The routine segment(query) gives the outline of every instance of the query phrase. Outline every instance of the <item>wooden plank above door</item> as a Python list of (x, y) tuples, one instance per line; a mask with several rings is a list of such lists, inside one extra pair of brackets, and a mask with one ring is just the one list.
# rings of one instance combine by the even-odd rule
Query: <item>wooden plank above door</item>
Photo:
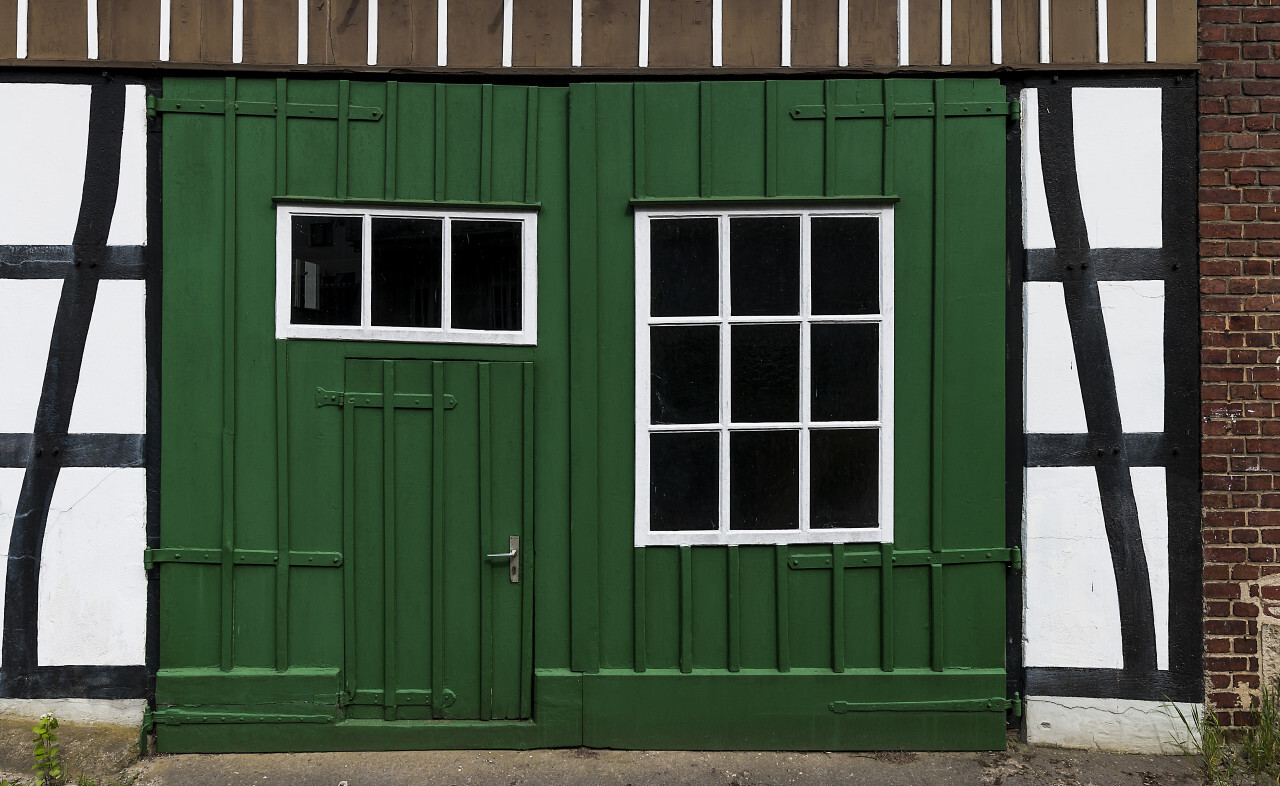
[(242, 64), (268, 70), (306, 68), (377, 72), (396, 68), (435, 73), (504, 71), (574, 73), (773, 74), (807, 70), (885, 73), (899, 68), (980, 71), (1012, 66), (1025, 69), (1090, 66), (1101, 69), (1195, 67), (1196, 18), (1193, 0), (1115, 0), (1101, 16), (1093, 0), (733, 0), (586, 0), (576, 3), (542, 0), (322, 0), (302, 6), (288, 0), (94, 0), (42, 0), (28, 3), (26, 25), (16, 25), (17, 0), (0, 0), (0, 65), (34, 61), (64, 64)]

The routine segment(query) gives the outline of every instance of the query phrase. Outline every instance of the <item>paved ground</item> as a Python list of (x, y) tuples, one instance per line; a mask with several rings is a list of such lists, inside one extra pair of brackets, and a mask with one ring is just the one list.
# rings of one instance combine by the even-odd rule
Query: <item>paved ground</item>
[(1021, 786), (1166, 786), (1200, 784), (1192, 763), (1180, 757), (1127, 755), (1026, 746), (1014, 742), (1008, 751), (991, 753), (859, 753), (697, 752), (641, 752), (576, 750), (289, 754), (153, 755), (126, 771), (137, 776), (136, 786), (248, 786), (252, 784), (286, 784), (290, 786), (371, 786), (448, 785), (509, 786), (541, 784), (642, 786), (687, 784), (735, 786), (844, 783), (901, 786), (924, 784), (967, 784)]

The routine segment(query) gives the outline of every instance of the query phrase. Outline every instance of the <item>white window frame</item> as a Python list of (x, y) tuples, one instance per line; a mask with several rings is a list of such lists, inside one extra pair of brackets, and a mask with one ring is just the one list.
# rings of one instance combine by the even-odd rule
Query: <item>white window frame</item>
[[(636, 546), (886, 542), (893, 541), (894, 372), (893, 263), (894, 214), (892, 206), (867, 207), (725, 208), (689, 209), (636, 209), (635, 216), (636, 373), (635, 380), (635, 542)], [(730, 316), (729, 219), (736, 217), (801, 217), (800, 294), (800, 316)], [(799, 430), (799, 530), (729, 530), (730, 491), (728, 434), (738, 430)], [(736, 324), (801, 324), (800, 419), (793, 423), (730, 423), (731, 369), (730, 326)], [(720, 325), (719, 422), (712, 424), (651, 425), (650, 328), (656, 325)], [(699, 531), (650, 531), (650, 434), (654, 432), (719, 432), (719, 529)], [(877, 528), (810, 528), (810, 435), (813, 429), (877, 429), (879, 433), (879, 475)], [(712, 218), (718, 220), (719, 312), (715, 317), (651, 317), (650, 220)], [(879, 421), (811, 422), (811, 324), (879, 324)], [(815, 217), (870, 217), (879, 220), (879, 313), (837, 316), (812, 314), (811, 260), (811, 219)]]
[[(276, 265), (276, 339), (313, 339), (532, 346), (537, 344), (537, 214), (529, 210), (459, 209), (418, 209), (371, 207), (343, 207), (298, 203), (277, 204)], [(522, 224), (521, 295), (521, 329), (517, 331), (463, 329), (451, 327), (451, 238), (450, 225), (452, 220), (499, 220), (518, 221)], [(371, 223), (374, 218), (422, 218), (443, 219), (442, 239), (441, 328), (379, 326), (372, 324), (372, 244)], [(292, 266), (292, 218), (321, 216), (362, 217), (361, 325), (300, 325), (291, 322)]]

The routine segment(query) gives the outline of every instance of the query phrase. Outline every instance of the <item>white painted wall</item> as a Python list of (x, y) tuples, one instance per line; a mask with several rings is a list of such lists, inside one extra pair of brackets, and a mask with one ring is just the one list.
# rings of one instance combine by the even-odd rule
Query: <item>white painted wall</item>
[[(18, 468), (0, 468), (0, 554), (7, 552), (14, 517), (26, 469)], [(0, 621), (2, 621), (2, 612), (6, 589), (3, 578), (5, 574), (0, 571)]]
[(86, 85), (0, 84), (0, 106), (5, 107), (4, 122), (0, 123), (0, 244), (45, 245), (63, 245), (72, 243), (78, 217), (84, 179), (91, 88)]
[(1161, 88), (1073, 88), (1072, 95), (1077, 172), (1081, 193), (1081, 202), (1089, 235), (1090, 246), (1094, 248), (1159, 248), (1162, 244), (1162, 183)]
[(145, 282), (132, 280), (106, 280), (100, 282), (86, 343), (80, 378), (69, 428), (71, 432), (98, 433), (145, 433), (146, 397)]
[(1024, 247), (1028, 249), (1055, 248), (1055, 243), (1047, 205), (1043, 175), (1041, 153), (1039, 140), (1038, 89), (1026, 89), (1021, 92), (1021, 104), (1023, 153), (1022, 160), (1023, 220)]
[(1164, 301), (1164, 281), (1099, 281), (1098, 287), (1110, 353), (1116, 381), (1118, 402), (1123, 429), (1126, 433), (1145, 432), (1162, 432), (1164, 428)]
[(1054, 282), (1027, 282), (1024, 286), (1024, 337), (1025, 342), (1024, 407), (1024, 423), (1026, 433), (1085, 433), (1087, 429), (1075, 353), (1068, 320), (1062, 283)]
[(144, 469), (66, 468), (61, 471), (53, 497), (45, 537), (39, 592), (38, 665), (133, 665), (145, 663), (146, 579), (142, 563), (145, 541), (146, 487)]
[[(0, 386), (0, 433), (32, 433), (44, 379), (53, 325), (62, 289), (62, 281), (37, 279), (27, 280), (0, 280), (0, 353), (4, 367), (3, 382)], [(0, 235), (0, 244), (6, 240)]]
[(145, 89), (143, 85), (127, 85), (126, 90), (126, 101), (121, 156), (121, 166), (116, 205), (108, 238), (108, 245), (146, 245), (146, 120)]
[(1189, 720), (1198, 707), (1192, 704), (1149, 701), (1052, 697), (1029, 697), (1025, 703), (1025, 721), (1028, 742), (1074, 748), (1096, 749), (1106, 751), (1175, 755), (1181, 752), (1175, 741), (1191, 742), (1192, 738), (1177, 712)]

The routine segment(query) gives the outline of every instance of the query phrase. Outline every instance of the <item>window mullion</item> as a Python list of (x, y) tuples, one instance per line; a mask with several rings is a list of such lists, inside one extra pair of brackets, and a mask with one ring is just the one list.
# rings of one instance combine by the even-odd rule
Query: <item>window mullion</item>
[(801, 320), (800, 345), (800, 404), (799, 408), (801, 424), (798, 442), (800, 451), (799, 460), (800, 485), (799, 490), (799, 528), (801, 532), (809, 530), (811, 505), (810, 494), (811, 469), (810, 464), (810, 437), (812, 372), (810, 358), (812, 294), (810, 240), (811, 233), (810, 214), (801, 215), (800, 240), (800, 294), (801, 298), (800, 309)]
[(731, 330), (728, 320), (731, 310), (730, 294), (729, 237), (729, 218), (725, 215), (718, 217), (718, 254), (720, 287), (719, 296), (720, 342), (719, 438), (720, 442), (719, 461), (719, 530), (723, 538), (727, 537), (730, 527), (731, 492), (730, 487), (730, 434), (728, 425), (731, 420), (731, 354), (730, 350)]

